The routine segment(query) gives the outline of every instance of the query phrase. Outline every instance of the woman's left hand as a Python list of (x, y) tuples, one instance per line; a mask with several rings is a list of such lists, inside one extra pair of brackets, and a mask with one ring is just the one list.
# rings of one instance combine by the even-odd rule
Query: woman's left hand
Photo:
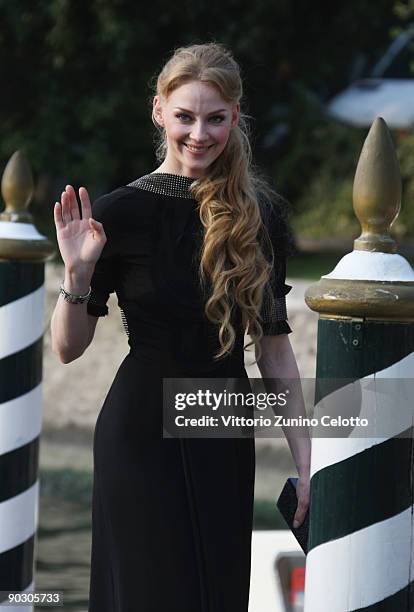
[(310, 470), (300, 473), (297, 483), (296, 491), (298, 502), (297, 509), (294, 518), (293, 526), (296, 528), (300, 526), (303, 522), (305, 518), (310, 502)]

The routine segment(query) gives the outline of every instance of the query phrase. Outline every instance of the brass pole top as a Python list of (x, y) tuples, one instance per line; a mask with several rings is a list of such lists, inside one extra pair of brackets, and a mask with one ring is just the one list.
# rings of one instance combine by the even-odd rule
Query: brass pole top
[(5, 205), (5, 210), (0, 215), (0, 221), (16, 221), (30, 223), (32, 222), (32, 214), (27, 210), (34, 193), (34, 185), (33, 178), (30, 166), (24, 154), (18, 149), (9, 160), (3, 173), (1, 184), (1, 191)]
[(401, 180), (399, 167), (390, 133), (383, 118), (377, 117), (372, 125), (362, 148), (355, 175), (353, 189), (353, 205), (355, 213), (361, 225), (362, 233), (354, 242), (354, 249), (359, 250), (387, 252), (396, 252), (397, 247), (396, 243), (389, 233), (390, 226), (399, 214), (401, 203)]
[(23, 261), (44, 261), (53, 257), (55, 249), (53, 244), (37, 231), (33, 223), (33, 217), (28, 208), (34, 192), (34, 185), (32, 173), (29, 163), (23, 153), (19, 149), (12, 156), (8, 162), (2, 176), (1, 191), (5, 204), (5, 210), (0, 213), (0, 262), (12, 260)]
[(396, 252), (396, 243), (389, 233), (391, 225), (399, 214), (401, 203), (401, 181), (399, 167), (390, 133), (385, 122), (381, 117), (377, 117), (372, 125), (362, 148), (354, 180), (353, 195), (354, 211), (361, 225), (362, 233), (354, 242), (354, 250), (343, 257), (332, 272), (323, 276), (319, 282), (310, 286), (305, 294), (305, 301), (309, 308), (320, 313), (321, 317), (350, 318), (395, 321), (414, 321), (414, 271), (409, 262)]

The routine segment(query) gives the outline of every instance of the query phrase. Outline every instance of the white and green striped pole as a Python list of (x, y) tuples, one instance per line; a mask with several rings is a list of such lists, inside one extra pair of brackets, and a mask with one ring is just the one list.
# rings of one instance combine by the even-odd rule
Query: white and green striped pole
[[(44, 322), (44, 262), (54, 254), (53, 244), (40, 234), (33, 225), (32, 216), (27, 209), (33, 194), (33, 180), (29, 165), (22, 153), (18, 150), (10, 159), (3, 173), (1, 189), (6, 208), (0, 215), (0, 592), (15, 591), (23, 592), (34, 590), (34, 546), (38, 520), (38, 456), (42, 419), (42, 357)], [(0, 600), (0, 610), (8, 611), (14, 609), (24, 612), (33, 611), (32, 604), (18, 607), (2, 605), (5, 601), (4, 595)]]
[(389, 228), (400, 210), (401, 182), (399, 169), (391, 137), (383, 118), (377, 118), (371, 127), (360, 156), (354, 183), (354, 208), (362, 228), (361, 236), (354, 242), (354, 251), (343, 257), (334, 270), (308, 289), (305, 299), (309, 307), (319, 313), (317, 359), (317, 389), (314, 416), (319, 417), (331, 406), (330, 414), (344, 407), (343, 398), (356, 397), (348, 390), (358, 388), (358, 413), (369, 420), (369, 435), (363, 436), (351, 427), (346, 438), (314, 437), (312, 444), (310, 529), (305, 581), (305, 612), (406, 612), (414, 610), (414, 533), (413, 510), (414, 410), (409, 378), (414, 379), (414, 271), (407, 261), (397, 253), (395, 243), (389, 234)]

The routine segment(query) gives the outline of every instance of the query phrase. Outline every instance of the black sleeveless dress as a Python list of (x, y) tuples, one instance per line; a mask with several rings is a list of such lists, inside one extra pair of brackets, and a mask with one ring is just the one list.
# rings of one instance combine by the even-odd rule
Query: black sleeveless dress
[[(202, 298), (196, 278), (197, 261), (203, 230), (195, 200), (187, 189), (194, 179), (169, 173), (152, 173), (97, 199), (92, 205), (92, 216), (103, 224), (107, 240), (91, 280), (92, 294), (86, 311), (97, 318), (108, 313), (107, 300), (111, 292), (116, 292), (130, 350), (120, 365), (97, 419), (94, 437), (94, 479), (92, 509), (92, 545), (89, 612), (248, 612), (250, 559), (255, 467), (254, 440), (230, 438), (163, 438), (162, 407), (162, 377), (247, 377), (244, 365), (244, 332), (236, 315), (237, 340), (231, 356), (216, 362), (211, 359), (219, 346), (216, 329), (204, 315)], [(285, 296), (290, 288), (285, 282), (285, 259), (281, 256), (275, 259), (274, 275), (262, 309), (264, 334), (290, 333), (286, 319)], [(276, 249), (278, 227), (269, 227)]]

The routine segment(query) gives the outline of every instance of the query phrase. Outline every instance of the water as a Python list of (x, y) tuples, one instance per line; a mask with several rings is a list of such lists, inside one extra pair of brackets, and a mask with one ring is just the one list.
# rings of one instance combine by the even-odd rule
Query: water
[(91, 544), (91, 510), (90, 505), (76, 501), (70, 501), (59, 498), (41, 495), (39, 503), (39, 524), (36, 541), (35, 552), (35, 591), (54, 590), (63, 591), (63, 607), (56, 607), (36, 606), (35, 610), (41, 610), (56, 611), (69, 610), (80, 612), (87, 612), (89, 588)]
[[(92, 489), (92, 472), (86, 469), (80, 470), (65, 467), (58, 469), (43, 468), (40, 472), (39, 523), (35, 545), (35, 591), (54, 590), (63, 592), (63, 607), (35, 606), (34, 611), (46, 610), (87, 612), (89, 591), (91, 545)], [(277, 476), (282, 484), (288, 472), (279, 472), (274, 466), (282, 467), (283, 461), (271, 461), (271, 477), (267, 476), (262, 464), (256, 475), (257, 483), (263, 479), (272, 482), (265, 487), (261, 486), (259, 492), (271, 490), (271, 499), (255, 499), (254, 529), (285, 529), (285, 524), (275, 505), (274, 492), (280, 489), (281, 485), (274, 485)], [(262, 453), (258, 453), (258, 463), (263, 464)]]

